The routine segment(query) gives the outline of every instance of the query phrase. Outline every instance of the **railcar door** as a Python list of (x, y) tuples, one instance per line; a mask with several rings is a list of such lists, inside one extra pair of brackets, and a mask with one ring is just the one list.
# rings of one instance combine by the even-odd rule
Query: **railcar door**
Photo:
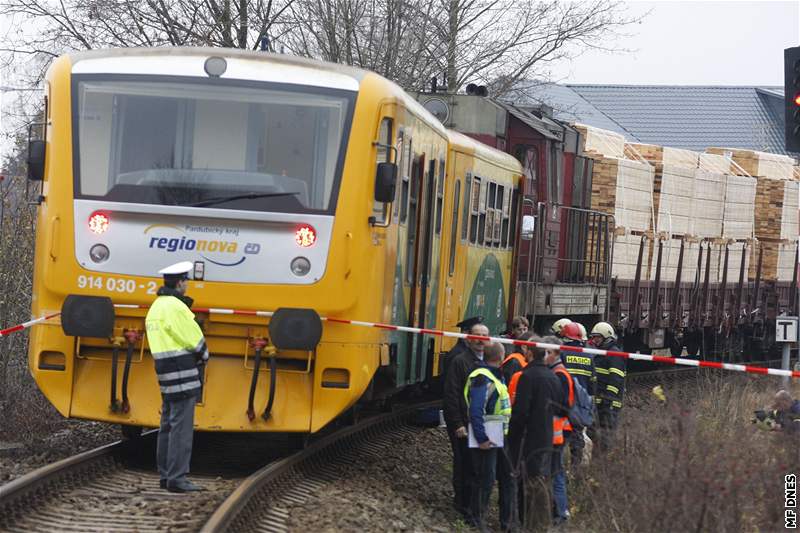
[[(437, 205), (441, 206), (441, 202), (437, 201), (439, 189), (437, 185), (436, 158), (427, 159), (424, 154), (419, 157), (415, 173), (412, 177), (411, 196), (413, 211), (409, 213), (416, 218), (413, 229), (414, 239), (412, 268), (410, 272), (411, 291), (408, 322), (411, 327), (427, 328), (436, 314), (429, 309), (431, 295), (436, 292), (431, 290), (431, 280), (438, 278), (438, 250), (434, 251), (434, 245), (438, 240), (435, 230), (437, 215)], [(408, 344), (406, 375), (406, 380), (413, 383), (424, 378), (429, 369), (427, 364), (433, 353), (433, 345), (431, 336), (413, 335)], [(437, 269), (433, 273), (434, 262)]]

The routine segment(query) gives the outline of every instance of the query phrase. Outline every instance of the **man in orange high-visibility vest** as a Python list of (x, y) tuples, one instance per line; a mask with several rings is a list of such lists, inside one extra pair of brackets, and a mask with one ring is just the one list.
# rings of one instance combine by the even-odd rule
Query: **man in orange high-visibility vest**
[[(552, 468), (553, 488), (553, 496), (555, 511), (554, 521), (557, 525), (569, 519), (566, 479), (563, 461), (563, 453), (566, 440), (565, 434), (571, 432), (572, 428), (568, 416), (557, 415), (553, 417), (553, 444), (554, 448)], [(567, 413), (575, 403), (575, 392), (573, 379), (562, 362), (560, 350), (548, 349), (545, 356), (545, 363), (558, 377), (563, 390), (563, 396), (566, 403), (562, 407)], [(543, 339), (544, 344), (561, 344), (556, 337), (550, 336)]]

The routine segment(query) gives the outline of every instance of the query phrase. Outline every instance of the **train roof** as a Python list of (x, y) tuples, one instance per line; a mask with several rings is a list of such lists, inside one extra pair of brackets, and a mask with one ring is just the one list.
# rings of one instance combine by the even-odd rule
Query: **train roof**
[(506, 153), (491, 147), (468, 136), (452, 130), (447, 131), (449, 144), (457, 151), (474, 156), (512, 171), (522, 172), (521, 166), (518, 160), (512, 156)]
[(212, 56), (261, 61), (298, 68), (305, 68), (351, 78), (357, 86), (366, 76), (371, 75), (378, 77), (390, 88), (390, 92), (408, 109), (434, 129), (444, 138), (447, 134), (446, 128), (429, 112), (411, 96), (395, 83), (374, 72), (350, 66), (290, 55), (230, 48), (200, 47), (171, 47), (141, 48), (132, 47), (124, 48), (73, 52), (66, 54), (72, 61), (74, 66), (83, 61), (114, 58), (168, 57), (172, 56), (197, 57), (208, 57)]

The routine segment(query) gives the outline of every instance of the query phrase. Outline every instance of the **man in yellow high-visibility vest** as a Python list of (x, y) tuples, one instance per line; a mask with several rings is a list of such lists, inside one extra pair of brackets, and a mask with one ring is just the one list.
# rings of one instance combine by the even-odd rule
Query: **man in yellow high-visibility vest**
[(158, 296), (146, 316), (146, 328), (149, 347), (153, 357), (162, 397), (161, 418), (157, 444), (157, 463), (160, 476), (160, 486), (172, 492), (187, 492), (204, 490), (187, 479), (192, 450), (194, 410), (202, 390), (202, 369), (209, 356), (203, 334), (190, 309), (193, 301), (185, 295), (188, 286), (189, 274), (193, 267), (191, 262), (185, 261), (165, 268), (158, 272), (164, 276), (164, 284), (158, 291)]

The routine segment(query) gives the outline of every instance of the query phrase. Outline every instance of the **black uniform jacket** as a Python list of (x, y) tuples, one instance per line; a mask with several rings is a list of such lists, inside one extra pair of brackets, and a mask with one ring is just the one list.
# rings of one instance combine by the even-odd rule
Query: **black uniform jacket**
[[(594, 396), (596, 392), (597, 375), (596, 375), (594, 355), (589, 353), (570, 352), (567, 348), (562, 348), (561, 354), (564, 365), (572, 376), (579, 382), (589, 395)], [(575, 346), (582, 347), (583, 343), (576, 341), (568, 341), (564, 346)]]
[[(626, 373), (626, 360), (621, 357), (598, 355), (594, 357), (597, 376), (597, 387), (595, 400), (601, 410), (609, 408), (616, 409), (621, 409), (624, 394)], [(620, 347), (614, 342), (609, 342), (601, 347), (601, 349), (611, 351), (621, 351)]]
[(446, 372), (443, 400), (443, 406), (445, 421), (449, 430), (453, 431), (462, 426), (466, 428), (469, 420), (467, 406), (464, 396), (464, 389), (468, 375), (482, 363), (475, 353), (467, 347), (449, 361)]
[(561, 384), (557, 376), (540, 360), (532, 362), (525, 367), (517, 385), (515, 401), (512, 408), (508, 437), (509, 449), (514, 465), (520, 460), (525, 462), (528, 476), (551, 475), (551, 454), (553, 450), (553, 416), (566, 416), (566, 413), (561, 406), (566, 405)]

